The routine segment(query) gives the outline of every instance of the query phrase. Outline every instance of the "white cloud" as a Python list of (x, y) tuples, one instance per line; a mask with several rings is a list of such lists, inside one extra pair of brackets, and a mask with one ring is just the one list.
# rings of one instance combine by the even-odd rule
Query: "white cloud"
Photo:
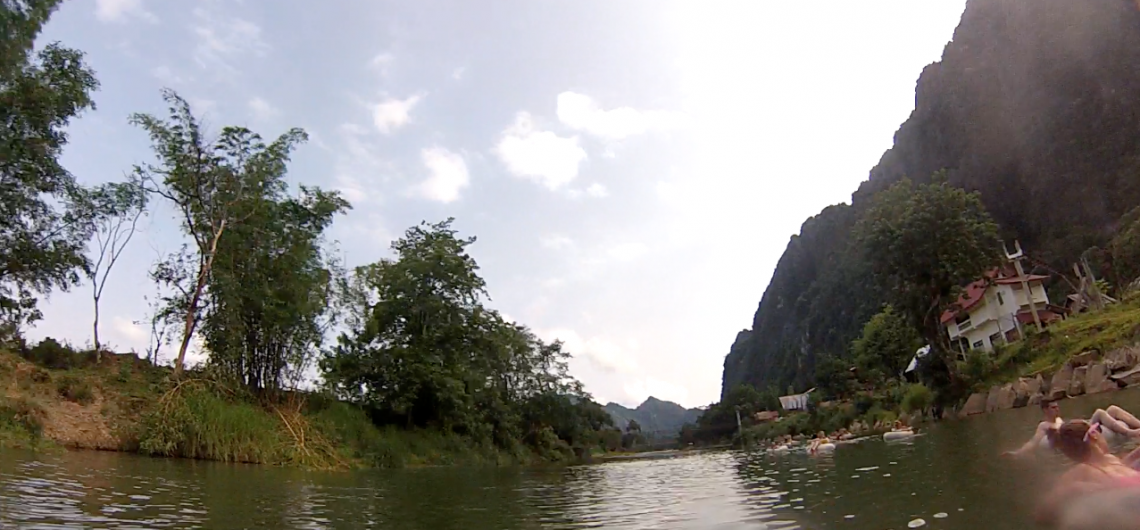
[(675, 126), (679, 118), (675, 113), (663, 111), (640, 111), (630, 107), (621, 107), (605, 111), (592, 97), (568, 91), (557, 95), (557, 114), (560, 121), (569, 127), (609, 140), (619, 140), (632, 136), (642, 134), (655, 129), (665, 129)]
[(529, 113), (521, 112), (516, 115), (514, 123), (505, 130), (495, 149), (497, 155), (511, 173), (517, 176), (534, 180), (551, 190), (556, 190), (572, 182), (577, 176), (580, 163), (587, 158), (587, 153), (579, 146), (578, 137), (561, 137), (552, 132), (537, 130)]
[(561, 340), (564, 344), (564, 350), (570, 353), (575, 357), (583, 357), (600, 370), (612, 373), (632, 373), (638, 369), (637, 363), (627, 351), (616, 342), (604, 337), (592, 337), (585, 339), (573, 330), (564, 328), (557, 328), (546, 330), (535, 330), (536, 335), (547, 341)]
[(255, 23), (236, 17), (217, 18), (212, 12), (200, 7), (193, 10), (196, 22), (191, 25), (192, 30), (199, 39), (192, 56), (201, 68), (208, 70), (220, 70), (224, 73), (230, 74), (238, 72), (236, 62), (247, 57), (263, 57), (269, 52), (270, 46), (262, 40), (262, 29)]
[(604, 185), (600, 183), (593, 183), (586, 189), (586, 193), (591, 196), (600, 198), (605, 197), (609, 195), (608, 189)]
[(456, 81), (461, 80), (466, 71), (466, 67), (458, 67), (453, 70), (451, 77)]
[(138, 345), (145, 345), (149, 338), (148, 332), (140, 326), (136, 324), (131, 320), (120, 316), (116, 316), (112, 318), (111, 324), (113, 332), (121, 339), (129, 342), (131, 347), (138, 347)]
[(410, 110), (423, 98), (423, 94), (414, 94), (403, 100), (389, 97), (380, 103), (373, 105), (372, 110), (373, 122), (376, 128), (383, 134), (389, 134), (402, 127), (410, 121)]
[(469, 173), (463, 157), (444, 148), (438, 147), (432, 147), (421, 150), (421, 155), (424, 166), (428, 169), (430, 176), (417, 187), (420, 195), (428, 199), (445, 203), (449, 203), (458, 199), (461, 190), (469, 185)]
[(102, 22), (122, 22), (131, 17), (135, 17), (143, 19), (149, 22), (157, 22), (157, 17), (143, 8), (142, 0), (96, 0), (96, 18)]
[(254, 119), (261, 121), (269, 120), (280, 114), (280, 110), (265, 100), (259, 97), (253, 97), (248, 104)]
[(540, 238), (540, 243), (542, 247), (556, 251), (570, 249), (574, 247), (574, 242), (568, 237), (561, 235), (549, 235)]
[(625, 243), (609, 247), (606, 251), (606, 256), (611, 260), (619, 262), (629, 262), (641, 257), (650, 250), (645, 244), (639, 243)]
[(394, 61), (394, 55), (389, 52), (381, 52), (374, 57), (370, 62), (370, 66), (384, 70)]

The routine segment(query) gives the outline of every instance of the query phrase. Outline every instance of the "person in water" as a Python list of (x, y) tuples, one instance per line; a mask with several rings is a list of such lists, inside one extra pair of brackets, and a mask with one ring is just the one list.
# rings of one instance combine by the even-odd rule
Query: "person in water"
[(821, 445), (831, 443), (830, 440), (823, 431), (819, 431), (816, 436), (812, 441), (809, 447), (808, 452), (813, 453), (817, 451)]
[(1057, 479), (1053, 488), (1039, 502), (1036, 515), (1039, 522), (1054, 523), (1072, 502), (1085, 495), (1118, 487), (1140, 485), (1140, 473), (1128, 464), (1140, 459), (1140, 450), (1134, 451), (1122, 460), (1111, 453), (1104, 437), (1104, 428), (1101, 424), (1084, 420), (1070, 420), (1053, 429), (1047, 429), (1046, 434), (1052, 445), (1076, 464)]
[[(1003, 452), (1002, 456), (1020, 457), (1042, 446), (1047, 447), (1053, 445), (1047, 435), (1049, 431), (1060, 427), (1064, 422), (1060, 415), (1060, 410), (1056, 400), (1042, 400), (1040, 405), (1044, 416), (1043, 420), (1038, 424), (1034, 435), (1031, 439), (1016, 450)], [(1097, 409), (1089, 419), (1090, 423), (1097, 423), (1117, 434), (1134, 437), (1140, 437), (1140, 420), (1126, 410), (1114, 405), (1104, 409)]]

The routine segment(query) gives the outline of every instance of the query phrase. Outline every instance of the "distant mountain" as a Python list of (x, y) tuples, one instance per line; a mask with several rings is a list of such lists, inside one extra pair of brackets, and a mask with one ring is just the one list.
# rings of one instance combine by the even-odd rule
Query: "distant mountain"
[(609, 403), (603, 407), (614, 419), (615, 426), (624, 430), (630, 420), (634, 420), (641, 426), (642, 432), (648, 435), (671, 436), (679, 432), (682, 426), (687, 423), (695, 423), (703, 411), (699, 409), (687, 409), (676, 403), (660, 400), (654, 397), (650, 397), (635, 409), (628, 408), (616, 403)]

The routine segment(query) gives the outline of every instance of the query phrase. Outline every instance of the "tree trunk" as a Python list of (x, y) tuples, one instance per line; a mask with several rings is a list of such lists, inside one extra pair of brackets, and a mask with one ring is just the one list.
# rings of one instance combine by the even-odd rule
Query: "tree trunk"
[(219, 240), (225, 229), (226, 222), (223, 218), (212, 240), (210, 250), (206, 260), (200, 269), (194, 292), (188, 305), (183, 337), (174, 368), (174, 375), (176, 379), (180, 377), (183, 369), (185, 356), (192, 336), (197, 323), (196, 315), (199, 302), (212, 266)]
[(94, 300), (94, 309), (93, 332), (93, 341), (97, 364), (101, 362), (101, 348), (99, 336), (99, 300), (96, 296)]

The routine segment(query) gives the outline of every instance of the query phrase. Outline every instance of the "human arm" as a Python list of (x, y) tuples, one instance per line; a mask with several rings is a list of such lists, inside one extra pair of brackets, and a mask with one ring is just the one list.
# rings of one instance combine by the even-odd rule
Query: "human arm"
[(1001, 454), (1004, 457), (1020, 457), (1027, 453), (1031, 453), (1047, 434), (1048, 428), (1047, 424), (1043, 423), (1039, 423), (1034, 435), (1031, 439), (1016, 450), (1011, 451), (1007, 451)]
[(1122, 460), (1124, 464), (1135, 469), (1139, 460), (1140, 462), (1140, 446), (1126, 455)]

